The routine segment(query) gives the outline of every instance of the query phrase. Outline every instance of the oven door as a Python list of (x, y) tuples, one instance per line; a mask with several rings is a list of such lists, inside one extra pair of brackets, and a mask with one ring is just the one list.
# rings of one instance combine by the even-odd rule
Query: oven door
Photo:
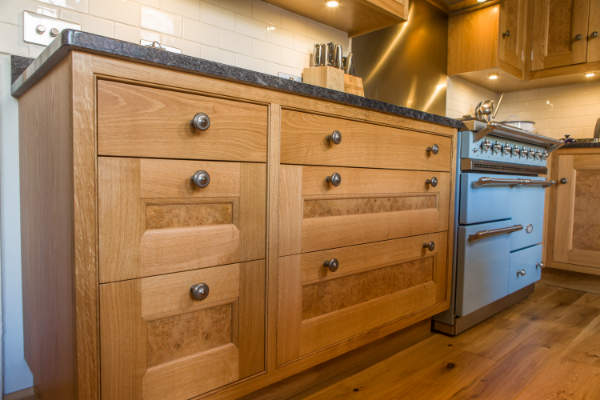
[(456, 310), (457, 316), (466, 315), (509, 294), (510, 250), (511, 236), (524, 228), (510, 220), (459, 227), (458, 238), (457, 286), (456, 295)]

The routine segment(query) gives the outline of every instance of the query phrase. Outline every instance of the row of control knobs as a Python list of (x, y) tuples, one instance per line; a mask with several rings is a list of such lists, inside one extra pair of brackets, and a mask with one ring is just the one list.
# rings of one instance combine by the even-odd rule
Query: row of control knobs
[(520, 147), (516, 145), (513, 146), (509, 144), (502, 144), (497, 142), (493, 144), (490, 140), (487, 139), (482, 142), (481, 147), (482, 152), (485, 153), (491, 150), (492, 154), (501, 154), (507, 156), (511, 156), (526, 158), (530, 159), (543, 160), (547, 159), (549, 155), (548, 151), (543, 151), (532, 149), (528, 149), (524, 147)]

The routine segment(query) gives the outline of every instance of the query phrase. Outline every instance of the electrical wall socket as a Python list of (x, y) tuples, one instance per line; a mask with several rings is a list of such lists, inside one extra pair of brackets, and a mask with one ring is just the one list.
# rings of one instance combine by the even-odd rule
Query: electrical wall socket
[(46, 46), (52, 42), (60, 33), (63, 29), (69, 29), (80, 30), (81, 28), (80, 24), (73, 23), (43, 15), (30, 12), (24, 10), (24, 41), (30, 43)]

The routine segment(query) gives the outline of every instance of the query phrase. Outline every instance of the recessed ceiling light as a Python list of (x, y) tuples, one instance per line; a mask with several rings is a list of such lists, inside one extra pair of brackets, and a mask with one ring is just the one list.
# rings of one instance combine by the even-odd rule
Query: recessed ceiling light
[(477, 0), (478, 3), (483, 3), (487, 1), (488, 0)]
[(328, 8), (335, 8), (339, 6), (339, 1), (335, 0), (328, 0), (330, 1), (326, 1), (326, 3), (325, 3)]
[(595, 72), (589, 72), (585, 74), (585, 77), (588, 78), (592, 78), (596, 76)]
[(495, 73), (493, 73), (488, 76), (489, 81), (490, 80), (497, 80), (499, 79), (499, 75)]
[(270, 26), (267, 26), (266, 30), (268, 31), (272, 31), (276, 30), (276, 27), (272, 25), (268, 25)]

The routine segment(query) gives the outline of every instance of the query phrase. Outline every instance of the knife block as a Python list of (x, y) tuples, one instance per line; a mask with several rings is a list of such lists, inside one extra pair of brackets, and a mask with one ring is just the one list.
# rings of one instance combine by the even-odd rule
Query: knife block
[(356, 76), (348, 74), (344, 74), (344, 92), (364, 97), (364, 90), (363, 81), (361, 77)]
[(331, 89), (341, 91), (343, 92), (345, 87), (344, 82), (344, 70), (330, 66), (314, 66), (312, 67), (304, 68), (302, 76), (303, 82), (306, 83), (317, 86), (325, 87)]

